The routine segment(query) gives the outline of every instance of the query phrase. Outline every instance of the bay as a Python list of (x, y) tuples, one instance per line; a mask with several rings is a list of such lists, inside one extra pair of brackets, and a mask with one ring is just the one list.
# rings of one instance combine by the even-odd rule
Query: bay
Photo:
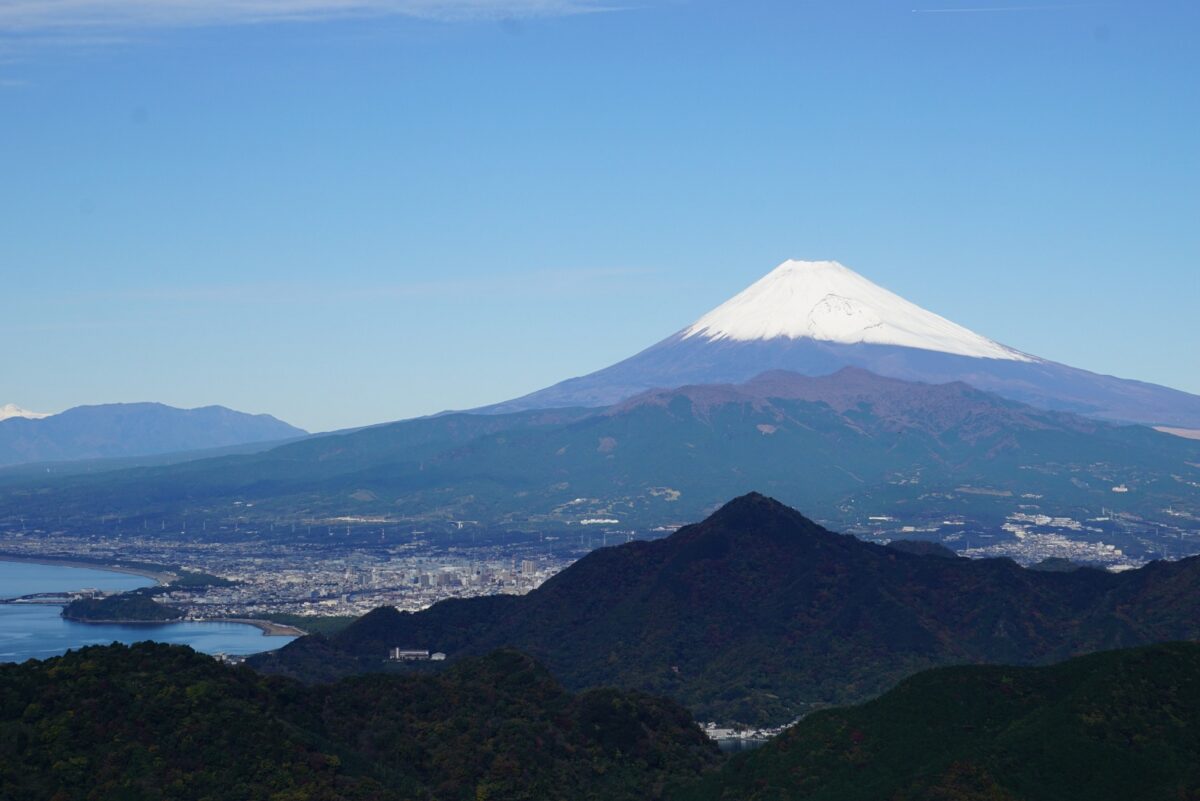
[(85, 589), (97, 589), (107, 593), (126, 591), (153, 585), (155, 580), (143, 576), (97, 569), (70, 566), (0, 561), (0, 600), (39, 593), (63, 592)]
[[(61, 606), (42, 604), (0, 604), (0, 662), (19, 662), (31, 658), (42, 659), (84, 646), (116, 642), (129, 643), (147, 640), (186, 645), (205, 653), (249, 654), (280, 647), (291, 641), (292, 637), (266, 636), (253, 625), (221, 622), (178, 622), (155, 624), (94, 624), (69, 621), (61, 617)], [(153, 580), (142, 576), (85, 568), (0, 561), (0, 598), (9, 598), (36, 593), (62, 592), (91, 588), (113, 592), (153, 585)]]

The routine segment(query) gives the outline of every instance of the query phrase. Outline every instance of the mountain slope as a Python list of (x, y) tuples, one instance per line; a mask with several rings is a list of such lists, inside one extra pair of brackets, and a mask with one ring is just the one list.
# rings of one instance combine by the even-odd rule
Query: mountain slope
[(187, 462), (228, 456), (256, 454), (276, 448), (293, 441), (305, 439), (313, 435), (302, 434), (288, 439), (251, 442), (221, 447), (134, 456), (87, 459), (77, 459), (69, 461), (31, 462), (0, 467), (0, 484), (19, 484), (34, 480), (45, 480), (48, 476), (63, 477), (181, 464)]
[[(1097, 516), (1104, 506), (1153, 518), (1169, 507), (1200, 514), (1200, 444), (1139, 427), (1122, 428), (1067, 414), (1037, 410), (958, 384), (935, 386), (903, 382), (849, 369), (817, 379), (776, 371), (740, 386), (705, 386), (650, 392), (607, 410), (563, 410), (502, 415), (444, 415), (303, 441), (262, 453), (100, 475), (8, 482), (0, 490), (0, 517), (48, 515), (91, 526), (99, 516), (116, 514), (137, 525), (137, 516), (187, 515), (194, 520), (235, 501), (254, 502), (237, 513), (276, 522), (363, 514), (424, 527), (448, 520), (481, 520), (484, 526), (563, 528), (587, 519), (617, 520), (619, 526), (651, 528), (705, 515), (731, 496), (760, 488), (841, 527), (863, 524), (869, 515), (896, 514), (939, 522), (947, 516), (967, 516), (996, 530), (1027, 493), (1042, 495), (1041, 513), (1083, 519)], [(1134, 490), (1118, 497), (1110, 487), (1126, 481)], [(1137, 541), (1138, 554), (1153, 553), (1153, 540)]]
[(1174, 801), (1200, 794), (1200, 645), (1179, 643), (1095, 654), (1049, 667), (955, 667), (920, 673), (874, 701), (858, 707), (818, 712), (756, 751), (740, 755), (696, 786), (674, 796), (677, 801), (856, 801), (936, 799), (971, 799), (1001, 801)]
[(525, 596), (445, 601), (417, 614), (377, 609), (333, 637), (302, 637), (280, 650), (251, 659), (257, 668), (312, 679), (380, 669), (387, 647), (436, 648), (455, 658), (506, 645), (534, 654), (571, 688), (613, 684), (668, 695), (688, 705), (702, 719), (782, 723), (813, 707), (867, 698), (915, 671), (937, 665), (977, 661), (1042, 662), (1092, 650), (1200, 636), (1200, 557), (1117, 574), (1093, 570), (1053, 573), (1026, 570), (1007, 560), (971, 560), (909, 554), (831, 533), (776, 501), (754, 493), (730, 502), (706, 520), (655, 542), (635, 542), (593, 552)]
[(890, 377), (932, 383), (962, 382), (1025, 403), (1113, 421), (1200, 428), (1200, 397), (1165, 387), (1098, 374), (1024, 354), (979, 335), (904, 300), (837, 263), (787, 261), (744, 291), (676, 334), (615, 365), (485, 409), (494, 412), (561, 406), (606, 406), (653, 388), (741, 382), (767, 370), (782, 369), (809, 375), (824, 375), (850, 365)]
[[(230, 499), (256, 499), (264, 502), (253, 513), (267, 513), (275, 520), (309, 516), (317, 509), (345, 509), (354, 512), (378, 508), (393, 512), (396, 495), (426, 491), (442, 496), (454, 491), (425, 476), (425, 464), (445, 453), (455, 453), (483, 438), (562, 425), (594, 413), (590, 410), (559, 409), (506, 415), (478, 415), (456, 414), (414, 419), (338, 434), (315, 436), (256, 453), (199, 459), (184, 463), (113, 471), (97, 474), (46, 478), (18, 472), (6, 481), (6, 494), (0, 497), (0, 516), (20, 513), (32, 518), (40, 513), (66, 519), (76, 514), (80, 523), (118, 509), (129, 515), (193, 510), (202, 517), (215, 502)], [(374, 501), (350, 497), (360, 490), (369, 498), (376, 487), (385, 493)]]
[(694, 775), (717, 761), (717, 750), (678, 705), (634, 693), (603, 690), (571, 696), (531, 659), (515, 652), (496, 652), (437, 676), (363, 677), (312, 689), (222, 665), (187, 648), (147, 643), (89, 647), (52, 659), (0, 666), (0, 797), (30, 801), (71, 801), (96, 798), (201, 801), (212, 799), (312, 799), (316, 801), (449, 801), (557, 799), (632, 801), (659, 797), (667, 784)]
[(216, 406), (188, 409), (179, 409), (155, 403), (133, 403), (75, 407), (59, 414), (41, 418), (11, 417), (0, 421), (0, 465), (66, 460), (130, 457), (239, 445), (254, 442), (289, 439), (307, 433), (267, 414), (251, 415)]

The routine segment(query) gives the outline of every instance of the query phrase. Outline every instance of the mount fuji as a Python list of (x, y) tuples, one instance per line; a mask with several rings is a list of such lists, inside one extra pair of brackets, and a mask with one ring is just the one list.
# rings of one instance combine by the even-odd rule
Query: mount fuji
[(829, 374), (845, 367), (859, 367), (887, 377), (930, 383), (962, 382), (1003, 397), (1052, 410), (1068, 411), (1108, 421), (1200, 429), (1200, 396), (1148, 383), (1101, 375), (1027, 354), (989, 339), (905, 300), (837, 262), (788, 260), (737, 295), (672, 336), (615, 365), (479, 411), (502, 412), (574, 406), (593, 407), (613, 404), (653, 388), (670, 388), (696, 384), (741, 383), (765, 371), (781, 369), (812, 376)]

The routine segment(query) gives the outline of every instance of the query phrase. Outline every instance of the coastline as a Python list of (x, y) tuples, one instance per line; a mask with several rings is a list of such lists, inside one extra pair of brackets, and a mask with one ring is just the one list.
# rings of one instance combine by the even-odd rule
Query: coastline
[[(87, 620), (63, 615), (64, 619), (83, 624), (134, 625), (166, 625), (185, 622), (216, 622), (248, 625), (259, 629), (264, 636), (286, 636), (297, 637), (304, 636), (309, 633), (297, 627), (262, 619), (226, 617), (194, 619), (190, 618), (177, 618), (165, 620)], [(82, 561), (68, 558), (18, 556), (0, 553), (0, 562), (22, 563), (99, 570), (139, 576), (151, 579), (160, 586), (164, 586), (177, 579), (179, 575), (168, 572), (161, 572), (115, 564)]]
[(33, 557), (13, 555), (0, 553), (0, 562), (24, 563), (98, 570), (140, 576), (154, 580), (159, 585), (165, 585), (177, 579), (179, 575), (169, 572), (159, 572), (116, 564), (82, 561), (70, 558), (42, 557)]
[(265, 620), (241, 618), (188, 618), (184, 617), (160, 620), (102, 619), (85, 619), (64, 615), (63, 619), (76, 623), (104, 625), (163, 626), (185, 623), (227, 623), (251, 626), (260, 630), (264, 636), (304, 636), (308, 633), (296, 627)]
[(267, 620), (246, 618), (207, 618), (191, 622), (218, 622), (242, 624), (254, 626), (260, 630), (264, 636), (305, 636), (309, 633), (296, 627)]
[(170, 625), (183, 622), (188, 622), (181, 618), (162, 620), (132, 620), (110, 619), (86, 619), (69, 616), (64, 614), (60, 616), (65, 620), (75, 623), (84, 624), (135, 626), (157, 626)]

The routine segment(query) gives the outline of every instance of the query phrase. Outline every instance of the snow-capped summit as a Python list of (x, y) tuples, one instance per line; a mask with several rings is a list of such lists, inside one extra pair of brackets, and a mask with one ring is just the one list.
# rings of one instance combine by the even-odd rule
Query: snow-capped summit
[(673, 335), (614, 365), (484, 409), (491, 412), (575, 406), (608, 406), (650, 389), (744, 382), (768, 370), (785, 370), (811, 376), (829, 375), (845, 367), (856, 367), (887, 377), (934, 384), (960, 381), (1003, 397), (1044, 408), (1070, 411), (1101, 419), (1200, 430), (1200, 397), (1165, 387), (1093, 373), (1019, 352), (971, 331), (894, 294), (835, 261), (786, 261), (743, 291)]
[(708, 313), (683, 332), (683, 338), (703, 337), (709, 340), (732, 340), (743, 341), (805, 338), (848, 344), (864, 343), (910, 347), (974, 357), (1030, 361), (1030, 357), (992, 341), (908, 301), (870, 281), (836, 261), (787, 261), (734, 297)]
[(50, 414), (34, 412), (23, 409), (11, 403), (0, 406), (0, 421), (12, 418), (21, 418), (34, 420), (41, 419), (51, 416)]

